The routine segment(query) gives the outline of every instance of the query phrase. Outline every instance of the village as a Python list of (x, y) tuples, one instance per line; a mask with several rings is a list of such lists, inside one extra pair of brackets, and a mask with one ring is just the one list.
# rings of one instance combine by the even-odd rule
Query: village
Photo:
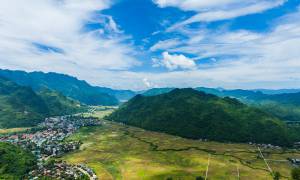
[(5, 135), (0, 137), (0, 142), (8, 142), (19, 146), (25, 149), (31, 151), (35, 155), (37, 160), (37, 164), (35, 169), (28, 173), (26, 179), (38, 179), (42, 177), (46, 177), (56, 179), (89, 179), (96, 180), (97, 177), (93, 170), (86, 166), (82, 164), (78, 165), (70, 165), (65, 162), (61, 161), (55, 161), (50, 158), (57, 157), (69, 152), (74, 151), (79, 149), (81, 143), (77, 141), (69, 141), (65, 142), (64, 140), (75, 132), (81, 127), (88, 126), (96, 126), (101, 125), (97, 118), (88, 118), (81, 116), (62, 116), (56, 117), (46, 118), (44, 122), (40, 123), (37, 128), (28, 132), (20, 133), (9, 135)]

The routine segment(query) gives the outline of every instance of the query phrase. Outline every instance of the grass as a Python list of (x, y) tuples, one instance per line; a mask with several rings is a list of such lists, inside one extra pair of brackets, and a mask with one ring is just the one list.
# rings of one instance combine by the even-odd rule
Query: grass
[(8, 134), (15, 133), (24, 132), (32, 128), (10, 128), (8, 129), (0, 129), (0, 134)]
[[(240, 174), (240, 179), (255, 179), (259, 180), (272, 179), (263, 160), (259, 157), (259, 153), (255, 146), (244, 144), (228, 144), (213, 142), (202, 142), (143, 130), (138, 128), (126, 126), (107, 121), (103, 121), (103, 126), (81, 128), (80, 131), (69, 138), (71, 140), (80, 140), (84, 143), (79, 151), (63, 156), (62, 159), (74, 164), (84, 163), (94, 169), (99, 178), (107, 180), (114, 179), (146, 180), (155, 179), (161, 180), (169, 178), (175, 179), (194, 180), (200, 176), (204, 177), (207, 166), (209, 153), (211, 154), (210, 163), (208, 174), (208, 179), (222, 179), (226, 180), (237, 179), (238, 169)], [(285, 159), (289, 157), (295, 158), (300, 156), (300, 152), (296, 151), (279, 151), (263, 150), (264, 155), (273, 170), (277, 171), (287, 179), (290, 175), (290, 171), (293, 167)], [(94, 114), (103, 118), (104, 112)]]

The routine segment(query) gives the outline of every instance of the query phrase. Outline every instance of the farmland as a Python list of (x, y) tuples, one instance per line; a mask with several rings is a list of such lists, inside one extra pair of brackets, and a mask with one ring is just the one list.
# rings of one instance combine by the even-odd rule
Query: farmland
[[(68, 139), (73, 140), (79, 140), (83, 142), (80, 150), (62, 157), (62, 159), (70, 163), (77, 164), (83, 163), (94, 169), (98, 177), (102, 179), (169, 179), (194, 179), (207, 176), (210, 179), (254, 179), (272, 179), (271, 174), (265, 162), (262, 158), (256, 146), (245, 144), (237, 144), (197, 141), (199, 140), (190, 140), (165, 134), (147, 131), (137, 128), (102, 120), (103, 125), (98, 127), (85, 127)], [(262, 149), (263, 155), (273, 172), (278, 172), (282, 175), (283, 179), (288, 179), (292, 166), (287, 160), (287, 158), (300, 158), (300, 152), (293, 150)], [(102, 117), (101, 112), (97, 112), (97, 117)], [(102, 112), (106, 115), (108, 112)]]

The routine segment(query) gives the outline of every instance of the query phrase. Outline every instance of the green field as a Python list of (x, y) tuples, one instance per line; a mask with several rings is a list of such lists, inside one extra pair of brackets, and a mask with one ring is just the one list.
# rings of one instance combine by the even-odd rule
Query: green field
[(11, 128), (7, 129), (0, 129), (0, 134), (4, 134), (17, 133), (24, 132), (31, 129), (32, 128)]
[[(100, 179), (125, 179), (123, 180), (148, 179), (194, 179), (205, 176), (208, 165), (208, 179), (238, 179), (238, 175), (242, 179), (272, 179), (271, 173), (267, 170), (267, 166), (259, 154), (257, 147), (245, 144), (226, 144), (214, 142), (203, 142), (185, 139), (160, 133), (145, 131), (141, 129), (122, 125), (107, 121), (103, 121), (103, 126), (82, 128), (80, 131), (68, 139), (73, 140), (80, 140), (84, 143), (79, 151), (65, 155), (62, 159), (75, 164), (84, 163), (94, 169)], [(288, 179), (292, 166), (285, 160), (289, 157), (294, 158), (300, 158), (300, 152), (296, 151), (263, 150), (263, 153), (273, 171), (278, 171), (284, 177), (281, 179)], [(105, 112), (97, 112), (96, 115), (102, 117)]]

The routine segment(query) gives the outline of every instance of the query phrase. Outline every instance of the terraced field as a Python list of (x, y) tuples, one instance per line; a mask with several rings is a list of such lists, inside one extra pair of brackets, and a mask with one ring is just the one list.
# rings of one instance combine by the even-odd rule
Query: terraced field
[[(81, 140), (83, 144), (80, 150), (62, 157), (62, 159), (74, 164), (85, 163), (94, 169), (100, 179), (108, 180), (113, 179), (135, 180), (146, 179), (181, 179), (194, 180), (201, 177), (211, 179), (263, 179), (272, 179), (272, 176), (260, 154), (256, 146), (252, 146), (247, 144), (226, 144), (214, 142), (203, 142), (185, 139), (160, 133), (145, 131), (141, 129), (118, 124), (102, 120), (104, 126), (88, 128), (83, 128), (77, 133), (70, 137), (70, 140)], [(291, 165), (286, 159), (289, 157), (296, 158), (300, 158), (300, 152), (288, 150), (284, 151), (262, 149), (264, 157), (272, 170), (280, 172), (284, 179), (288, 179), (290, 175)], [(103, 117), (98, 112), (97, 116)]]

